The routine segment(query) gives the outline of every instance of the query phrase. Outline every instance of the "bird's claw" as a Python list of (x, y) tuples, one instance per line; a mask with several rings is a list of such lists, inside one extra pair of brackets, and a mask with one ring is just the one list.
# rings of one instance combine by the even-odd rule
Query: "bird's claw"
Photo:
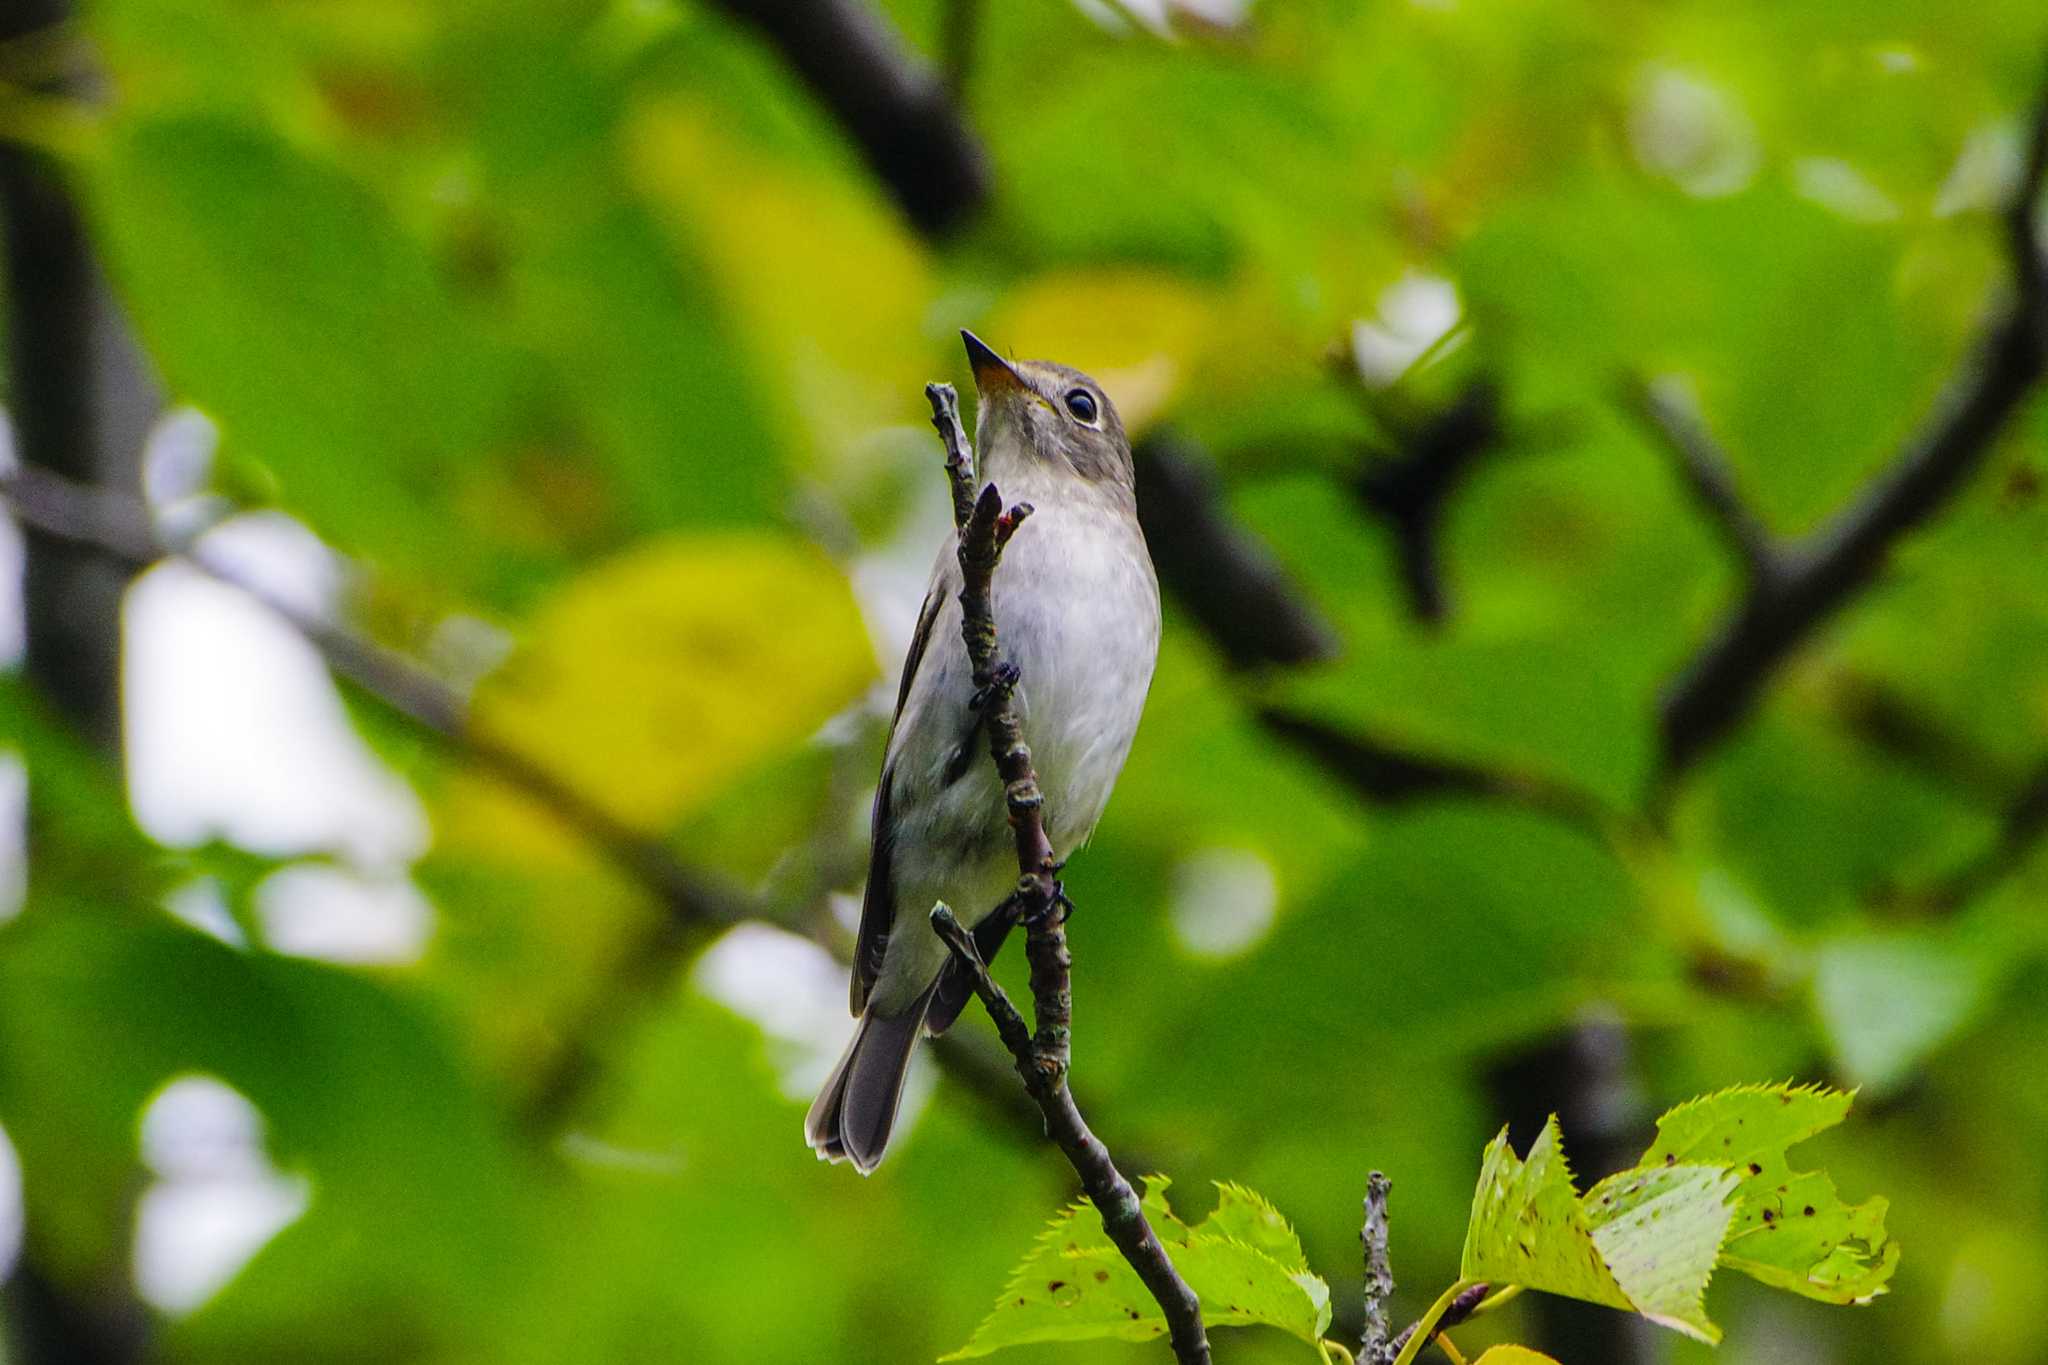
[(975, 691), (971, 700), (973, 710), (982, 710), (999, 693), (1008, 693), (1014, 690), (1021, 677), (1019, 669), (1007, 660), (992, 665), (987, 683)]

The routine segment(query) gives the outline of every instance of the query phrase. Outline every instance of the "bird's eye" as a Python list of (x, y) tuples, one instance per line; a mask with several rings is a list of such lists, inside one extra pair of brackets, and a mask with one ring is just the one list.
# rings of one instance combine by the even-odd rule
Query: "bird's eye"
[(1065, 394), (1065, 405), (1074, 418), (1085, 423), (1091, 423), (1096, 419), (1098, 410), (1096, 400), (1086, 389), (1076, 388)]

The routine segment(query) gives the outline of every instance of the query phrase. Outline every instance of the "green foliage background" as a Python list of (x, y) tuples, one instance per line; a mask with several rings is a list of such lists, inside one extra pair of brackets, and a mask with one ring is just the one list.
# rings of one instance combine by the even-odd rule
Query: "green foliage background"
[[(886, 682), (844, 577), (864, 554), (943, 525), (922, 382), (965, 378), (954, 329), (1105, 372), (1136, 422), (1171, 425), (1214, 456), (1232, 515), (1263, 540), (1341, 636), (1340, 656), (1314, 668), (1235, 673), (1176, 599), (1147, 720), (1107, 821), (1074, 867), (1078, 1088), (1105, 1140), (1181, 1184), (1242, 1180), (1288, 1213), (1347, 1321), (1365, 1171), (1390, 1172), (1405, 1317), (1454, 1277), (1479, 1151), (1500, 1124), (1485, 1078), (1591, 1013), (1624, 1021), (1645, 1111), (1740, 1081), (1800, 1077), (1864, 1086), (1856, 1117), (1812, 1150), (1852, 1198), (1882, 1188), (1907, 1256), (1888, 1299), (1848, 1313), (1717, 1284), (1722, 1360), (2040, 1361), (2037, 1300), (2048, 1271), (2048, 855), (2026, 856), (1962, 905), (1932, 908), (1913, 893), (1978, 856), (2048, 743), (2048, 407), (2033, 403), (1955, 504), (1783, 669), (1755, 716), (1676, 788), (1662, 835), (1621, 821), (1613, 838), (1508, 800), (1369, 803), (1257, 719), (1276, 706), (1419, 752), (1525, 774), (1637, 813), (1656, 773), (1655, 698), (1740, 589), (1728, 556), (1620, 395), (1632, 376), (1686, 375), (1762, 520), (1787, 536), (1812, 529), (1882, 467), (1965, 357), (2005, 276), (1998, 207), (2048, 48), (2038, 3), (1558, 0), (1255, 4), (1242, 27), (1109, 25), (1056, 0), (984, 4), (964, 108), (993, 165), (991, 203), (943, 244), (920, 238), (775, 53), (720, 11), (689, 1), (97, 0), (83, 17), (112, 94), (63, 147), (113, 280), (170, 392), (218, 422), (223, 488), (291, 512), (364, 566), (358, 626), (415, 653), (450, 612), (483, 616), (518, 646), (478, 695), (478, 723), (704, 867), (759, 891), (770, 919), (845, 951), (825, 893), (856, 890)], [(36, 840), (26, 908), (0, 931), (0, 1122), (19, 1153), (35, 1253), (80, 1287), (124, 1266), (140, 1106), (173, 1075), (216, 1074), (262, 1110), (276, 1163), (308, 1179), (311, 1205), (217, 1297), (154, 1338), (168, 1360), (924, 1361), (962, 1345), (1071, 1178), (1024, 1124), (950, 1079), (873, 1180), (813, 1162), (779, 1073), (788, 1048), (707, 996), (689, 967), (716, 927), (655, 950), (659, 910), (563, 827), (468, 759), (364, 704), (358, 724), (429, 802), (437, 841), (417, 870), (439, 928), (420, 964), (364, 971), (219, 944), (156, 908), (195, 870), (254, 884), (269, 865), (152, 846), (130, 826), (117, 775), (11, 684), (1, 732), (27, 763)], [(1452, 497), (1441, 552), (1453, 610), (1434, 630), (1408, 612), (1393, 538), (1349, 486), (1411, 424), (1483, 377), (1501, 393), (1503, 437)], [(1456, 286), (1463, 344), (1372, 395), (1330, 359), (1411, 270)], [(1175, 902), (1216, 849), (1261, 859), (1277, 889), (1272, 932), (1226, 960), (1194, 956), (1173, 931)], [(530, 1115), (569, 1047), (588, 1047), (593, 1083), (544, 1125)], [(882, 8), (915, 48), (936, 50), (943, 3), (893, 0)], [(1299, 1358), (1297, 1342), (1219, 1333), (1223, 1360)], [(1136, 1345), (1017, 1350), (1020, 1360), (1164, 1358)], [(1935, 737), (1911, 746), (1869, 720), (1876, 695)]]

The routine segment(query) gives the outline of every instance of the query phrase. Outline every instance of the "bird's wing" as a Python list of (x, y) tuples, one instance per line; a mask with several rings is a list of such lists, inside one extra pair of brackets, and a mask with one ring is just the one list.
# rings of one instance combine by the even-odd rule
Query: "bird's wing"
[(853, 963), (849, 1006), (856, 1016), (863, 1011), (868, 994), (881, 970), (894, 915), (894, 894), (891, 879), (893, 828), (890, 816), (895, 728), (900, 721), (920, 664), (924, 659), (936, 623), (950, 590), (942, 562), (922, 606), (904, 664), (886, 752), (892, 754), (883, 767), (873, 808), (870, 863)]

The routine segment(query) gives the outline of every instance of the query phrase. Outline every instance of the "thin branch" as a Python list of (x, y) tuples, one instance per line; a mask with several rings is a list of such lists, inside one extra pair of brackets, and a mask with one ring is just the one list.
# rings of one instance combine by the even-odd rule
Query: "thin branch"
[(1922, 428), (1848, 506), (1810, 536), (1782, 550), (1777, 574), (1752, 581), (1743, 599), (1670, 685), (1660, 706), (1664, 786), (1699, 760), (1747, 714), (1786, 658), (1879, 574), (1891, 546), (1935, 515), (1984, 461), (2022, 403), (2034, 391), (2048, 365), (2048, 266), (2038, 241), (2036, 209), (2048, 171), (2048, 93), (2042, 95), (2032, 117), (2021, 181), (2004, 219), (2014, 281), (2011, 301), (1998, 313)]
[(1614, 837), (1623, 818), (1591, 793), (1538, 774), (1486, 767), (1400, 748), (1305, 715), (1270, 706), (1258, 709), (1257, 718), (1270, 732), (1300, 749), (1364, 800), (1374, 805), (1396, 805), (1435, 799), (1493, 800), (1531, 810), (1603, 839)]
[(973, 514), (976, 498), (974, 454), (959, 412), (957, 394), (950, 384), (927, 384), (925, 392), (933, 411), (932, 424), (939, 434), (945, 451), (944, 467), (948, 478), (956, 532), (965, 530)]
[[(993, 576), (1004, 546), (1031, 511), (1027, 503), (1005, 510), (999, 490), (986, 485), (958, 527), (963, 637), (994, 764), (1003, 783), (1020, 873), (1017, 891), (993, 914), (1014, 915), (1024, 926), (1037, 1029), (1031, 1031), (988, 972), (970, 934), (944, 904), (934, 908), (931, 921), (987, 1008), (1027, 1090), (1043, 1115), (1048, 1134), (1066, 1155), (1101, 1217), (1106, 1233), (1162, 1308), (1174, 1354), (1185, 1365), (1211, 1359), (1198, 1298), (1178, 1273), (1144, 1214), (1140, 1197), (1083, 1118), (1068, 1087), (1071, 1029), (1071, 957), (1063, 927), (1069, 905), (1056, 878), (1058, 864), (1044, 825), (1043, 801), (1015, 702), (1018, 670), (1000, 659), (992, 602)], [(967, 447), (953, 392), (946, 384), (926, 388), (936, 424), (949, 451), (948, 468), (957, 490), (960, 466), (951, 456)]]
[(1774, 579), (1779, 571), (1778, 549), (1770, 532), (1748, 507), (1736, 485), (1730, 460), (1709, 429), (1695, 399), (1679, 380), (1668, 377), (1633, 381), (1627, 388), (1628, 406), (1671, 453), (1688, 488), (1754, 581)]
[(990, 975), (975, 946), (972, 935), (942, 903), (933, 909), (931, 922), (966, 972), (1015, 1062), (1017, 1072), (1043, 1116), (1048, 1134), (1066, 1155), (1103, 1220), (1105, 1232), (1159, 1304), (1169, 1326), (1169, 1342), (1182, 1365), (1211, 1360), (1198, 1299), (1177, 1272), (1145, 1216), (1140, 1196), (1117, 1168), (1109, 1152), (1088, 1127), (1066, 1085), (1070, 1017), (1069, 958), (1061, 915), (1056, 912), (1025, 924), (1038, 1029), (1034, 1032)]
[(1369, 1172), (1361, 1239), (1364, 1247), (1363, 1334), (1356, 1365), (1391, 1365), (1399, 1352), (1390, 1339), (1391, 1325), (1386, 1312), (1396, 1287), (1390, 1264), (1388, 1200), (1392, 1183), (1381, 1171)]
[(1292, 581), (1267, 547), (1231, 517), (1214, 474), (1196, 446), (1175, 434), (1156, 433), (1139, 442), (1134, 451), (1140, 523), (1162, 584), (1193, 617), (1233, 667), (1310, 664), (1334, 658), (1340, 649), (1334, 628)]
[(960, 116), (941, 79), (913, 54), (879, 11), (856, 0), (716, 0), (725, 13), (753, 27), (774, 47), (839, 125), (912, 224), (929, 236), (941, 236), (963, 224), (988, 199), (989, 175), (985, 153)]

